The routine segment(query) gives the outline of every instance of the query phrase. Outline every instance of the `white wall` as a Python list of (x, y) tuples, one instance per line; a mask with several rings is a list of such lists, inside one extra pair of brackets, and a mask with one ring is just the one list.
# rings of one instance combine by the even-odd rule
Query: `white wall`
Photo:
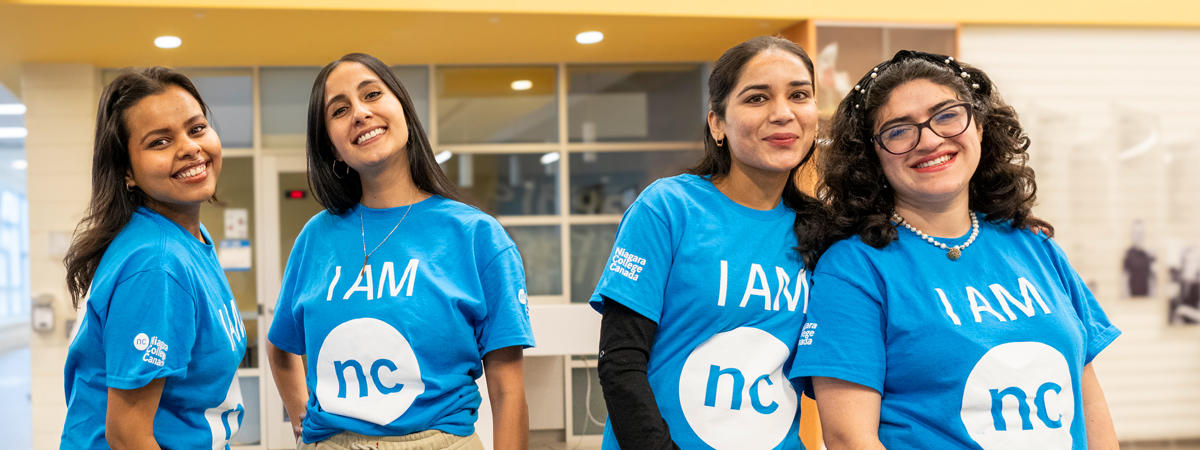
[[(1166, 326), (1166, 298), (1172, 292), (1166, 268), (1173, 241), (1200, 245), (1200, 29), (962, 26), (960, 59), (984, 69), (1018, 112), (1033, 141), (1030, 165), (1036, 169), (1041, 203), (1033, 212), (1056, 225), (1059, 242), (1123, 335), (1096, 360), (1095, 366), (1110, 405), (1119, 437), (1123, 440), (1187, 438), (1200, 437), (1200, 327)], [(1146, 221), (1148, 248), (1159, 256), (1155, 268), (1160, 295), (1147, 299), (1121, 299), (1121, 261), (1130, 241), (1130, 224), (1135, 217)]]
[(51, 255), (48, 249), (48, 236), (54, 232), (70, 232), (81, 219), (90, 195), (90, 169), (95, 112), (97, 100), (95, 72), (91, 65), (71, 64), (26, 64), (22, 71), (22, 99), (27, 106), (26, 123), (29, 132), (26, 142), (30, 236), (31, 291), (33, 295), (52, 294), (56, 301), (57, 325), (51, 333), (35, 333), (31, 341), (32, 359), (33, 444), (35, 450), (57, 449), (66, 413), (63, 379), (63, 370), (66, 354), (66, 321), (76, 318), (65, 291), (65, 272), (60, 255)]

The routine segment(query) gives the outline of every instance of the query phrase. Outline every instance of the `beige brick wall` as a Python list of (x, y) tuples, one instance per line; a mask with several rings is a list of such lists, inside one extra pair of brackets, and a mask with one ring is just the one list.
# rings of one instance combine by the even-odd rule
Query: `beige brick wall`
[[(1147, 28), (1023, 27), (963, 26), (961, 36), (961, 60), (986, 70), (1008, 101), (1016, 107), (1033, 141), (1030, 164), (1037, 172), (1040, 203), (1034, 212), (1057, 226), (1057, 241), (1114, 322), (1125, 333), (1094, 362), (1107, 397), (1121, 440), (1200, 438), (1200, 326), (1167, 326), (1167, 295), (1171, 290), (1166, 268), (1171, 239), (1200, 246), (1200, 75), (1200, 29)], [(1137, 217), (1146, 223), (1147, 247), (1159, 256), (1155, 268), (1160, 295), (1146, 299), (1121, 299), (1121, 260), (1131, 240), (1130, 223)], [(1147, 151), (1133, 156), (1127, 151), (1146, 143)]]
[(49, 233), (71, 232), (82, 216), (90, 195), (90, 167), (95, 113), (98, 96), (95, 70), (92, 66), (80, 64), (27, 64), (22, 67), (22, 98), (28, 108), (25, 117), (29, 133), (26, 139), (30, 235), (31, 288), (33, 295), (50, 294), (55, 298), (58, 323), (52, 333), (35, 333), (31, 340), (32, 366), (33, 444), (35, 450), (57, 449), (66, 411), (63, 387), (63, 368), (68, 344), (66, 337), (67, 321), (76, 318), (65, 290), (65, 273), (60, 256), (50, 254), (47, 245)]

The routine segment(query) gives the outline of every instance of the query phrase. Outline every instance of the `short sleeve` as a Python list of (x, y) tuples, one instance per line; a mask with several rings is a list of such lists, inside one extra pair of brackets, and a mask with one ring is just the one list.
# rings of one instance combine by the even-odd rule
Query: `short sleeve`
[(656, 323), (660, 321), (666, 286), (673, 260), (673, 244), (669, 222), (643, 197), (628, 209), (619, 226), (616, 239), (609, 257), (604, 263), (604, 271), (590, 301), (593, 308), (602, 313), (605, 298), (616, 301)]
[(480, 276), (487, 312), (485, 317), (477, 326), (476, 333), (481, 356), (497, 349), (514, 346), (533, 347), (535, 344), (529, 317), (528, 298), (525, 288), (525, 277), (521, 259), (514, 244), (496, 255), (484, 269)]
[(1053, 250), (1057, 269), (1077, 315), (1083, 325), (1085, 333), (1086, 352), (1084, 365), (1089, 363), (1121, 334), (1120, 330), (1112, 324), (1094, 296), (1078, 274), (1069, 264), (1065, 254), (1057, 244), (1051, 239), (1049, 242)]
[[(809, 385), (809, 379), (814, 376), (835, 378), (870, 387), (882, 393), (886, 371), (885, 335), (886, 319), (882, 297), (875, 287), (876, 283), (866, 282), (860, 277), (871, 277), (874, 271), (868, 268), (861, 270), (843, 270), (850, 267), (840, 267), (835, 272), (821, 270), (823, 264), (839, 264), (838, 258), (828, 252), (821, 260), (814, 275), (809, 307), (796, 349), (789, 379), (804, 378), (802, 384)], [(847, 273), (857, 273), (857, 278), (850, 278)], [(811, 389), (805, 389), (812, 396)]]
[(185, 377), (195, 341), (198, 323), (195, 296), (163, 270), (148, 270), (139, 272), (116, 284), (110, 301), (103, 333), (107, 386), (119, 389), (135, 389), (145, 386), (154, 379), (172, 377)]
[(301, 273), (304, 267), (305, 245), (301, 239), (306, 234), (302, 232), (296, 242), (288, 259), (288, 263), (281, 283), (279, 296), (274, 310), (274, 314), (268, 334), (269, 341), (279, 349), (298, 355), (305, 355), (306, 351), (303, 330), (303, 324), (296, 315), (295, 307), (297, 293), (301, 291), (303, 277)]

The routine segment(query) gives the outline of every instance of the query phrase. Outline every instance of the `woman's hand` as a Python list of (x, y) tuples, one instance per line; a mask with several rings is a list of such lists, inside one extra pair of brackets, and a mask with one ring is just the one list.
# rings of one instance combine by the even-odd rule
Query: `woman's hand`
[(154, 438), (153, 427), (154, 419), (166, 379), (158, 378), (140, 388), (129, 390), (108, 388), (108, 401), (105, 428), (105, 437), (110, 447), (115, 450), (156, 450), (161, 449)]
[(482, 360), (493, 417), (493, 449), (498, 450), (528, 450), (529, 434), (528, 409), (525, 394), (525, 387), (523, 379), (523, 349), (520, 345), (493, 350), (484, 355)]
[(814, 388), (825, 445), (830, 450), (852, 449), (857, 450), (881, 450), (885, 449), (878, 437), (878, 432), (881, 397), (880, 393), (872, 388), (839, 379), (824, 377), (813, 377), (812, 381)]
[(294, 436), (298, 439), (303, 431), (302, 425), (306, 414), (306, 404), (308, 400), (308, 393), (306, 382), (304, 364), (301, 356), (287, 352), (276, 347), (268, 341), (267, 346), (268, 359), (271, 369), (272, 375), (282, 399), (292, 427)]

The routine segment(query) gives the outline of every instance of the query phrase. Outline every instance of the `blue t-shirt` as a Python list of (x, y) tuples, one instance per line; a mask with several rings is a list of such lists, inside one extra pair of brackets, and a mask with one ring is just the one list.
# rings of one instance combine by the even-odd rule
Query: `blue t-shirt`
[[(736, 203), (717, 190), (709, 179), (690, 174), (661, 179), (649, 186), (623, 216), (607, 267), (591, 299), (592, 306), (602, 312), (604, 297), (617, 302), (657, 323), (657, 331), (648, 363), (648, 378), (660, 411), (669, 426), (672, 440), (685, 449), (803, 449), (798, 436), (799, 412), (797, 391), (785, 376), (808, 300), (809, 277), (797, 252), (793, 225), (796, 214), (781, 203), (770, 211), (755, 210)], [(603, 449), (619, 449), (609, 422), (603, 440)]]
[[(855, 237), (836, 243), (822, 256), (813, 276), (813, 295), (790, 377), (832, 377), (870, 387), (882, 393), (879, 438), (887, 448), (1087, 449), (1080, 385), (1083, 367), (1119, 335), (1058, 246), (1050, 239), (1008, 225), (980, 221), (979, 235), (956, 262), (906, 229), (898, 229), (899, 239), (880, 250), (870, 247)], [(938, 240), (949, 246), (960, 245), (965, 237)]]
[(201, 224), (201, 233), (207, 243), (202, 243), (178, 224), (147, 208), (141, 206), (108, 247), (93, 278), (78, 333), (69, 348), (65, 369), (65, 388), (68, 410), (60, 446), (65, 449), (109, 449), (104, 436), (109, 388), (133, 390), (160, 378), (166, 378), (153, 425), (155, 439), (163, 449), (222, 449), (239, 428), (245, 415), (236, 370), (246, 351), (246, 332), (233, 296), (217, 259), (210, 235)]
[[(302, 436), (304, 443), (318, 442), (346, 430), (371, 436), (397, 436), (434, 429), (461, 436), (472, 435), (481, 398), (475, 380), (482, 375), (481, 357), (492, 350), (513, 346), (530, 347), (535, 345), (529, 320), (522, 261), (514, 243), (496, 219), (472, 207), (436, 195), (408, 207), (373, 209), (358, 205), (338, 217), (324, 211), (311, 218), (297, 238), (287, 264), (269, 338), (276, 347), (295, 354), (307, 354), (307, 383), (310, 395)], [(368, 250), (379, 244), (404, 216), (403, 222), (372, 255), (364, 268), (363, 229)]]

